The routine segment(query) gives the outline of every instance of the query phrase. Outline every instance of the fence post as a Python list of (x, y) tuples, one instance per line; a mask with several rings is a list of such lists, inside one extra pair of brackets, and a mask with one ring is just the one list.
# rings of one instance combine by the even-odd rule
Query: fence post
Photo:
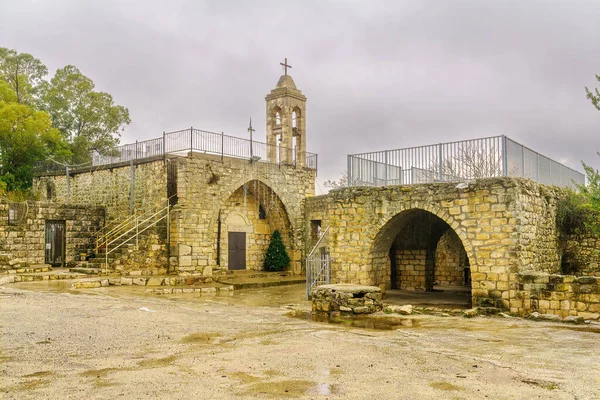
[(221, 135), (221, 161), (223, 161), (224, 155), (224, 132), (222, 132)]
[(385, 150), (385, 156), (384, 161), (385, 159), (384, 168), (384, 173), (385, 185), (389, 184), (388, 183), (388, 150)]
[(190, 130), (190, 157), (191, 157), (193, 150), (193, 127), (191, 127)]
[(138, 144), (138, 140), (136, 140), (135, 145), (135, 154), (134, 158), (137, 159), (139, 158), (138, 149), (139, 148)]
[(439, 168), (439, 181), (442, 182), (443, 182), (443, 159), (442, 143), (440, 143), (438, 144), (438, 148)]
[(525, 177), (525, 161), (524, 156), (525, 158), (524, 151), (524, 146), (521, 145), (522, 155), (522, 166), (521, 164), (522, 169), (522, 173), (521, 177)]
[(508, 163), (507, 146), (507, 137), (504, 135), (502, 135), (502, 147), (503, 167), (503, 175), (504, 177), (508, 176), (508, 168), (507, 161)]
[(349, 187), (353, 186), (351, 184), (353, 180), (352, 172), (352, 164), (351, 155), (348, 155), (347, 158), (347, 186)]
[(130, 214), (133, 215), (134, 213), (134, 190), (135, 180), (134, 163), (132, 158), (130, 161)]
[(67, 165), (66, 169), (67, 193), (67, 204), (70, 204), (70, 181), (69, 172), (69, 168)]
[(162, 150), (164, 158), (164, 161), (166, 161), (166, 135), (164, 130), (163, 132), (163, 137)]

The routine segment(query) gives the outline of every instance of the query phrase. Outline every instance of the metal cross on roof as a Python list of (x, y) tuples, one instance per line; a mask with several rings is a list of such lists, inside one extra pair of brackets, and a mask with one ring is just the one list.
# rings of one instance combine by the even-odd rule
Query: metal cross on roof
[(287, 68), (292, 68), (292, 66), (287, 64), (287, 59), (286, 57), (284, 63), (280, 63), (284, 68), (284, 75), (287, 75)]

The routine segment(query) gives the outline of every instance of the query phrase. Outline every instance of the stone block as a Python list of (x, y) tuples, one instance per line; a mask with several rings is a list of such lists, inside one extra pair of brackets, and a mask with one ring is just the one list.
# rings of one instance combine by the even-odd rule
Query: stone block
[(187, 245), (181, 244), (179, 244), (178, 249), (177, 255), (181, 258), (183, 256), (191, 256), (192, 252), (192, 247)]
[(192, 257), (189, 255), (185, 255), (187, 256), (179, 256), (178, 263), (179, 266), (182, 267), (188, 267), (192, 265)]

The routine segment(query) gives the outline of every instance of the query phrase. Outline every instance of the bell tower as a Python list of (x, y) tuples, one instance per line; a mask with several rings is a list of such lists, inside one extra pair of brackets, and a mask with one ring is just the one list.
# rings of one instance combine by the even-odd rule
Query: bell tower
[(287, 57), (285, 63), (281, 63), (285, 72), (280, 78), (275, 88), (266, 97), (266, 129), (267, 151), (267, 160), (271, 162), (277, 162), (288, 165), (306, 166), (306, 127), (305, 122), (306, 98), (296, 86), (291, 76), (287, 74), (287, 69), (292, 67), (287, 62)]

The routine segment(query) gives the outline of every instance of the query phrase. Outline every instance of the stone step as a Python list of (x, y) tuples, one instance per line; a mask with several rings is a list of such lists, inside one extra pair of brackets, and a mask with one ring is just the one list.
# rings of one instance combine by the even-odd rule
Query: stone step
[(223, 286), (217, 286), (195, 287), (184, 286), (174, 287), (170, 287), (150, 288), (146, 289), (145, 293), (160, 294), (171, 294), (192, 293), (213, 294), (219, 294), (224, 293), (229, 294), (233, 294), (234, 291), (234, 287), (230, 285)]
[(81, 278), (87, 276), (79, 273), (61, 273), (59, 274), (43, 274), (35, 275), (31, 274), (15, 275), (14, 280), (15, 283), (20, 282), (47, 281), (52, 280), (71, 280)]
[(36, 273), (47, 272), (52, 271), (52, 267), (48, 265), (31, 265), (28, 267), (24, 267), (16, 269), (6, 270), (0, 272), (2, 274), (17, 274), (32, 273)]
[[(195, 276), (110, 276), (101, 278), (87, 279), (73, 283), (72, 288), (79, 288), (97, 287), (108, 286), (136, 286), (159, 287), (198, 287), (207, 285), (216, 286), (214, 281), (211, 277)], [(232, 286), (228, 285), (216, 284), (218, 286)], [(100, 282), (98, 283), (89, 283), (91, 282)]]
[(73, 268), (70, 268), (69, 271), (74, 273), (78, 273), (90, 275), (96, 275), (101, 274), (102, 270), (100, 267), (77, 267)]

